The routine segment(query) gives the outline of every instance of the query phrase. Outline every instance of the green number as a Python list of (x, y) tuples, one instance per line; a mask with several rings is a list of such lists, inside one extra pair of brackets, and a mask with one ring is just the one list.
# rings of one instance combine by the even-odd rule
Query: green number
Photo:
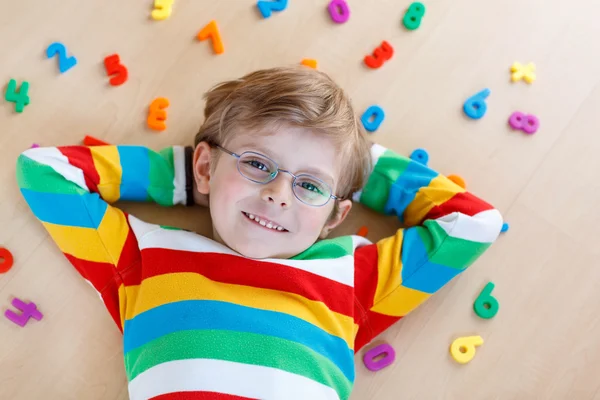
[(422, 3), (418, 2), (413, 2), (409, 7), (403, 19), (403, 23), (407, 30), (415, 30), (420, 26), (422, 17), (424, 16), (426, 8)]
[(16, 81), (13, 79), (11, 79), (8, 84), (5, 96), (6, 101), (15, 103), (15, 111), (19, 113), (23, 112), (25, 106), (29, 104), (30, 100), (28, 95), (29, 83), (25, 81), (22, 83), (18, 93), (16, 87)]
[(489, 319), (495, 316), (499, 309), (499, 304), (496, 298), (491, 295), (492, 289), (493, 291), (495, 285), (490, 281), (484, 288), (479, 295), (475, 301), (473, 305), (474, 310), (477, 315), (481, 318), (485, 319)]

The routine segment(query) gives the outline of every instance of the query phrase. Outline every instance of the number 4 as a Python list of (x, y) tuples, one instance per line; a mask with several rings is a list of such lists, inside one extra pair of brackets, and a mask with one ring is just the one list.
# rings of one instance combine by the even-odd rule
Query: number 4
[(11, 79), (8, 84), (6, 91), (5, 98), (6, 101), (15, 103), (15, 111), (19, 113), (23, 112), (25, 106), (29, 104), (30, 100), (28, 95), (29, 83), (25, 81), (22, 83), (20, 88), (18, 92), (16, 87), (17, 85), (15, 80)]

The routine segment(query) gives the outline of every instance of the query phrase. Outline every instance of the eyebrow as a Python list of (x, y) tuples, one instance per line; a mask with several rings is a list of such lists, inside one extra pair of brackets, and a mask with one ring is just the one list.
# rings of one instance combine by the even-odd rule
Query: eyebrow
[[(236, 153), (240, 154), (245, 151), (255, 151), (266, 155), (270, 158), (277, 162), (273, 156), (272, 157), (272, 152), (268, 149), (259, 145), (251, 143), (246, 143), (244, 142), (238, 146), (236, 146), (243, 150), (237, 150)], [(320, 178), (332, 186), (335, 182), (332, 176), (317, 168), (311, 167), (302, 168), (300, 174), (310, 174)], [(250, 147), (253, 150), (245, 150)], [(296, 171), (289, 171), (292, 172), (297, 175)]]

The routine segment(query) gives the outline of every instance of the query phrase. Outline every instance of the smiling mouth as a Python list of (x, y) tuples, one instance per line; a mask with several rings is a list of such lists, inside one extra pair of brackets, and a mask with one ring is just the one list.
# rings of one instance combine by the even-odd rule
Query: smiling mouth
[(264, 219), (249, 213), (245, 212), (242, 211), (242, 214), (252, 222), (256, 223), (256, 224), (268, 229), (278, 232), (289, 232), (289, 231), (281, 226), (276, 224), (271, 221)]

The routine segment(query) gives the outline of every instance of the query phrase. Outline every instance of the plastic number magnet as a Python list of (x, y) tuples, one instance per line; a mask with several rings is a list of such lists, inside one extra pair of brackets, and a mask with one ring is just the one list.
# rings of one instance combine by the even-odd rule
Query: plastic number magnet
[(429, 160), (429, 156), (427, 151), (425, 149), (419, 148), (411, 152), (410, 159), (421, 164), (425, 166), (427, 166)]
[(451, 355), (455, 361), (461, 364), (465, 364), (471, 361), (475, 355), (476, 351), (476, 346), (480, 346), (484, 343), (483, 339), (479, 336), (472, 336), (468, 337), (462, 337), (455, 339), (452, 343), (450, 347), (450, 351)]
[(369, 68), (376, 69), (382, 66), (384, 62), (388, 61), (393, 56), (394, 52), (393, 48), (387, 41), (383, 41), (379, 47), (375, 49), (372, 55), (368, 55), (364, 57), (364, 62)]
[(465, 180), (461, 177), (457, 175), (449, 175), (448, 178), (450, 180), (456, 184), (457, 185), (464, 189), (466, 189), (466, 184)]
[[(363, 361), (367, 369), (371, 371), (377, 371), (382, 369), (392, 364), (395, 360), (395, 352), (393, 348), (388, 344), (382, 344), (368, 351), (364, 354)], [(384, 356), (376, 361), (374, 359), (380, 356)]]
[(110, 144), (106, 142), (96, 138), (92, 136), (87, 135), (84, 137), (83, 144), (86, 146), (99, 146), (110, 145)]
[(77, 64), (77, 59), (73, 56), (67, 58), (67, 53), (66, 48), (63, 44), (59, 42), (55, 42), (48, 47), (46, 52), (47, 58), (51, 58), (55, 55), (58, 55), (59, 69), (61, 73), (66, 72)]
[(15, 80), (11, 79), (8, 84), (5, 95), (5, 99), (6, 101), (15, 103), (15, 112), (19, 113), (23, 112), (25, 106), (29, 105), (30, 99), (28, 95), (29, 85), (28, 81), (23, 81), (21, 85), (19, 90), (17, 92), (17, 85)]
[(12, 268), (14, 260), (12, 255), (10, 251), (8, 249), (4, 248), (0, 248), (0, 273), (6, 273)]
[(317, 64), (318, 66), (317, 60), (313, 59), (303, 59), (301, 62), (302, 65), (315, 69), (317, 69)]
[(499, 304), (496, 298), (491, 295), (491, 293), (495, 286), (492, 282), (489, 282), (484, 288), (476, 299), (473, 305), (474, 310), (476, 314), (481, 318), (485, 319), (489, 319), (495, 316), (499, 309)]
[(422, 17), (424, 16), (426, 9), (422, 3), (418, 2), (413, 2), (409, 7), (404, 16), (403, 21), (403, 25), (409, 30), (415, 30), (420, 26)]
[(170, 103), (168, 99), (164, 98), (156, 98), (151, 104), (149, 108), (149, 114), (147, 120), (148, 126), (152, 129), (161, 131), (166, 129), (166, 125), (165, 122), (167, 118), (167, 114), (164, 109), (168, 107)]
[(118, 54), (114, 54), (105, 58), (104, 61), (105, 68), (108, 76), (112, 76), (109, 82), (112, 86), (118, 86), (122, 84), (127, 81), (128, 77), (128, 71), (126, 67), (121, 63), (120, 58)]
[(336, 23), (340, 24), (345, 23), (349, 19), (350, 15), (350, 10), (345, 0), (332, 0), (328, 6), (328, 10), (332, 20)]
[(505, 232), (509, 230), (509, 226), (510, 227), (508, 223), (503, 223), (501, 230), (501, 232)]
[(487, 110), (486, 98), (490, 95), (491, 91), (487, 88), (467, 99), (463, 106), (464, 113), (470, 118), (474, 119), (478, 119), (482, 118), (485, 114)]
[(532, 134), (536, 133), (540, 125), (539, 120), (535, 115), (529, 115), (516, 111), (510, 116), (509, 120), (509, 124), (513, 129), (520, 130), (527, 134)]
[(24, 302), (17, 298), (12, 299), (12, 305), (20, 311), (22, 312), (20, 315), (9, 309), (5, 311), (6, 318), (10, 320), (23, 328), (31, 317), (39, 321), (43, 318), (42, 314), (37, 308), (36, 304), (32, 302), (28, 304)]
[(376, 105), (372, 105), (374, 106), (369, 107), (362, 116), (361, 121), (365, 129), (370, 132), (373, 132), (377, 130), (385, 118), (385, 114), (382, 108)]
[(535, 74), (536, 67), (534, 63), (530, 63), (525, 66), (518, 62), (515, 62), (511, 67), (510, 72), (511, 70), (511, 80), (514, 82), (521, 80), (525, 80), (529, 84), (533, 83), (536, 79), (536, 72)]
[(262, 0), (257, 2), (257, 6), (264, 19), (265, 18), (269, 18), (273, 11), (282, 11), (286, 9), (288, 4), (288, 0), (284, 0), (262, 1)]
[(218, 54), (222, 54), (224, 51), (224, 46), (221, 37), (219, 29), (216, 21), (212, 20), (199, 32), (197, 36), (198, 40), (202, 41), (208, 38), (212, 40), (213, 49), (214, 53)]

